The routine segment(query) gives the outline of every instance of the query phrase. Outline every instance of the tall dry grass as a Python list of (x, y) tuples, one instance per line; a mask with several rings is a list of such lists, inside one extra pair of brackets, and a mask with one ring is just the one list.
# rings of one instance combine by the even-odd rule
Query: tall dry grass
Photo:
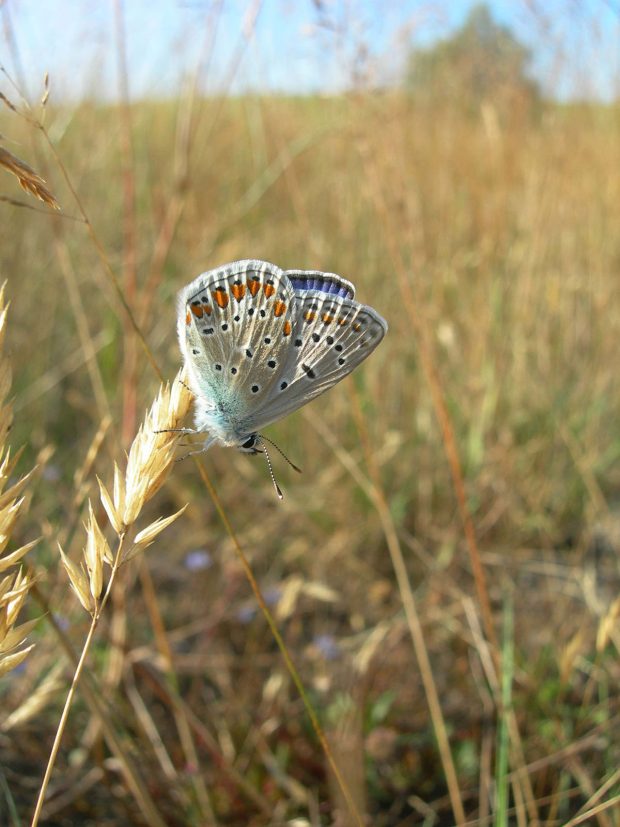
[(14, 473), (19, 457), (19, 452), (12, 456), (8, 439), (13, 417), (12, 405), (9, 396), (11, 384), (11, 370), (10, 361), (4, 350), (8, 311), (5, 295), (5, 284), (0, 289), (0, 576), (0, 659), (0, 677), (19, 667), (33, 648), (33, 644), (25, 645), (27, 637), (37, 623), (36, 619), (17, 623), (33, 584), (33, 578), (23, 567), (26, 555), (36, 544), (36, 539), (16, 549), (8, 549), (18, 519), (25, 510), (28, 491), (28, 484), (32, 482), (32, 471), (16, 479)]
[[(33, 695), (45, 699), (1, 736), (4, 812), (29, 818), (89, 621), (68, 590), (55, 547), (78, 567), (84, 545), (80, 522), (114, 537), (121, 484), (100, 503), (96, 476), (108, 482), (128, 443), (134, 393), (138, 410), (152, 398), (159, 381), (152, 363), (172, 378), (180, 361), (174, 336), (175, 292), (202, 269), (249, 255), (292, 267), (322, 267), (354, 280), (360, 297), (388, 318), (391, 333), (356, 376), (269, 432), (305, 470), (301, 478), (280, 470), (287, 496), (279, 505), (261, 463), (231, 451), (215, 450), (202, 460), (210, 488), (189, 462), (182, 463), (142, 516), (146, 523), (190, 505), (146, 555), (121, 569), (93, 642), (65, 729), (43, 812), (46, 823), (84, 816), (124, 824), (155, 817), (168, 824), (354, 823), (356, 809), (377, 825), (420, 823), (615, 823), (618, 786), (617, 601), (619, 386), (615, 365), (620, 312), (617, 284), (620, 199), (618, 113), (613, 108), (546, 106), (537, 119), (517, 111), (507, 118), (488, 104), (475, 116), (419, 107), (399, 94), (322, 99), (249, 98), (136, 105), (128, 113), (97, 105), (47, 110), (46, 135), (15, 118), (10, 126), (60, 203), (65, 216), (47, 217), (4, 206), (6, 233), (0, 256), (13, 304), (10, 340), (15, 372), (15, 444), (25, 444), (24, 464), (53, 449), (28, 520), (45, 535), (37, 557), (38, 590), (49, 619), (20, 674), (2, 683), (3, 707), (17, 714)], [(233, 549), (243, 548), (319, 719), (351, 802), (333, 775)], [(86, 560), (86, 574), (72, 571), (90, 611), (94, 565)], [(64, 653), (63, 690), (58, 687), (59, 640)], [(179, 125), (190, 123), (190, 139), (179, 140)], [(472, 521), (474, 540), (464, 532), (463, 516)], [(134, 292), (122, 281), (134, 267)], [(461, 512), (454, 481), (462, 478)], [(472, 574), (478, 554), (483, 582)], [(134, 149), (127, 165), (127, 129)]]

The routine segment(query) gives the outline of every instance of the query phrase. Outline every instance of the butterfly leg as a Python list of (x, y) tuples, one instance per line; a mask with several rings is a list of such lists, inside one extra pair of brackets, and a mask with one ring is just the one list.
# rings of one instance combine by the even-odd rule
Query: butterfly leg
[(171, 429), (167, 429), (155, 430), (154, 433), (170, 433), (189, 434), (193, 434), (200, 433), (196, 429), (188, 428), (175, 428)]
[[(215, 437), (209, 437), (200, 448), (191, 451), (176, 459), (175, 461), (179, 462), (188, 458), (191, 456), (205, 453), (213, 444), (217, 441)], [(187, 429), (188, 432), (193, 433), (197, 433), (199, 432), (192, 429)]]

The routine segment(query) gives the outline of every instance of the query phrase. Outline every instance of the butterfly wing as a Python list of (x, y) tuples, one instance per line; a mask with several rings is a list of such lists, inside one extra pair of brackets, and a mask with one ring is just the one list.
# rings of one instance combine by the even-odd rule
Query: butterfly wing
[[(347, 282), (341, 280), (340, 290), (348, 292), (344, 296), (332, 288), (328, 291), (318, 290), (306, 291), (303, 287), (296, 295), (297, 316), (294, 323), (286, 360), (276, 383), (271, 386), (269, 394), (254, 411), (251, 418), (251, 429), (257, 430), (295, 410), (327, 390), (351, 372), (372, 353), (387, 332), (387, 323), (373, 308), (359, 304), (350, 297)], [(330, 279), (329, 285), (338, 284)]]
[(309, 292), (317, 292), (329, 295), (341, 296), (342, 298), (355, 299), (355, 288), (353, 284), (337, 274), (318, 271), (287, 270), (286, 275), (291, 283), (296, 295), (301, 296), (305, 295)]
[[(202, 274), (179, 293), (178, 334), (192, 389), (218, 415), (215, 423), (231, 442), (249, 432), (245, 422), (252, 412), (269, 398), (288, 357), (293, 328), (298, 316), (296, 298), (290, 281), (281, 269), (270, 263), (254, 260), (242, 260)], [(214, 422), (206, 420), (205, 426), (213, 426)]]

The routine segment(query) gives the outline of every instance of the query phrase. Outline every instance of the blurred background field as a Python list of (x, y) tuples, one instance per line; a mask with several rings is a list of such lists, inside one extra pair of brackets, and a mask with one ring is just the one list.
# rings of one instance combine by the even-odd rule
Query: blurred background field
[[(100, 20), (90, 3), (76, 4), (91, 42), (74, 22), (77, 66), (59, 58), (53, 23), (37, 27), (33, 4), (3, 2), (2, 91), (9, 103), (0, 110), (0, 143), (43, 177), (62, 209), (56, 213), (21, 191), (16, 179), (2, 170), (0, 270), (10, 303), (6, 348), (12, 364), (15, 419), (9, 441), (24, 450), (18, 468), (40, 464), (13, 542), (43, 539), (27, 557), (39, 580), (27, 614), (46, 615), (28, 638), (37, 645), (19, 669), (0, 679), (0, 824), (28, 824), (71, 675), (50, 620), (52, 616), (79, 652), (88, 624), (58, 561), (57, 543), (79, 560), (89, 497), (106, 525), (95, 476), (112, 485), (113, 461), (120, 462), (160, 384), (112, 284), (116, 278), (163, 376), (171, 381), (179, 366), (175, 295), (198, 272), (246, 257), (339, 273), (356, 284), (358, 299), (377, 308), (391, 328), (384, 342), (354, 376), (266, 433), (305, 471), (300, 477), (274, 456), (285, 500), (277, 502), (263, 460), (216, 448), (200, 458), (275, 617), (358, 809), (372, 825), (620, 824), (619, 714), (620, 379), (620, 207), (619, 10), (611, 3), (386, 4), (308, 3), (302, 15), (294, 4), (111, 4)], [(44, 824), (146, 824), (101, 734), (113, 727), (137, 762), (165, 825), (355, 825), (237, 557), (232, 539), (192, 460), (178, 463), (143, 523), (190, 503), (186, 513), (122, 573), (88, 664), (109, 706), (107, 719), (96, 719), (78, 692), (49, 792)], [(173, 15), (185, 23), (164, 63), (156, 40), (150, 64), (136, 62), (136, 44)], [(292, 58), (291, 31), (301, 39), (302, 70)], [(452, 759), (438, 749), (437, 726), (444, 726)], [(463, 505), (476, 533), (467, 537)], [(466, 497), (459, 508), (459, 468)]]

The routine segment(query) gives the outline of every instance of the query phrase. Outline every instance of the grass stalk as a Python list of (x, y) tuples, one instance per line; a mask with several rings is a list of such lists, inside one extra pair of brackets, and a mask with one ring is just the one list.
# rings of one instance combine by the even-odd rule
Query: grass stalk
[(69, 714), (95, 633), (110, 595), (122, 557), (125, 535), (124, 531), (120, 536), (106, 590), (101, 601), (96, 600), (91, 622), (72, 679), (55, 735), (43, 778), (40, 786), (31, 822), (31, 827), (38, 827), (45, 798), (67, 723)]
[(324, 752), (353, 820), (358, 827), (364, 827), (364, 821), (357, 807), (334, 756), (314, 708), (279, 630), (274, 618), (267, 605), (249, 563), (216, 492), (202, 464), (195, 460), (201, 477), (213, 501), (217, 511), (233, 543), (235, 551), (253, 591), (262, 613), (279, 648), (288, 671), (296, 687), (314, 731)]
[(510, 739), (509, 735), (508, 714), (512, 707), (512, 685), (514, 672), (513, 609), (512, 596), (507, 592), (504, 602), (502, 637), (501, 703), (497, 736), (497, 747), (495, 777), (496, 801), (495, 827), (508, 827), (509, 797), (509, 779), (508, 775)]

